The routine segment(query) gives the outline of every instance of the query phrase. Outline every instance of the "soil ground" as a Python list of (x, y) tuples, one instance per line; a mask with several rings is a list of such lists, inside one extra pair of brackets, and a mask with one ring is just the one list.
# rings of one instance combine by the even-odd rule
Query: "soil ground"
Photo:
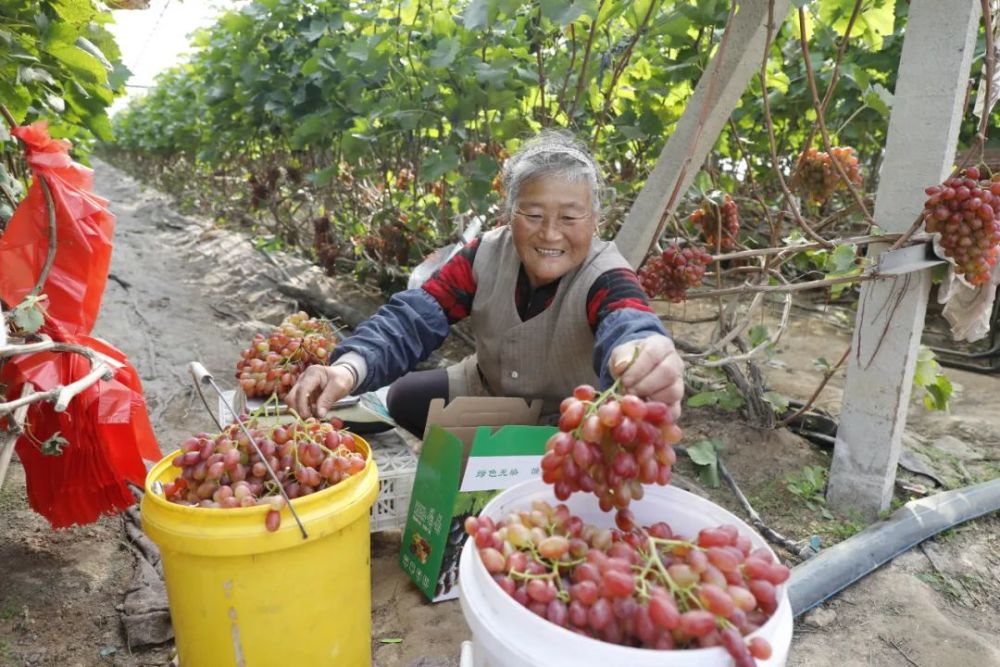
[[(125, 350), (141, 374), (161, 450), (170, 452), (187, 434), (212, 427), (183, 370), (188, 360), (199, 359), (222, 383), (229, 383), (237, 353), (253, 332), (278, 321), (297, 306), (274, 290), (273, 281), (288, 273), (365, 309), (378, 303), (378, 294), (349, 282), (322, 278), (302, 260), (278, 254), (274, 262), (254, 250), (244, 235), (181, 216), (164, 195), (148, 190), (111, 166), (97, 162), (97, 191), (110, 199), (118, 220), (112, 269), (96, 334)], [(797, 621), (789, 665), (794, 667), (1000, 665), (1000, 517), (992, 515), (951, 530), (910, 551)], [(117, 612), (133, 569), (133, 554), (125, 547), (119, 518), (106, 518), (93, 525), (54, 532), (25, 503), (23, 470), (15, 461), (0, 493), (0, 666), (167, 665), (171, 660), (172, 646), (127, 647)], [(761, 430), (748, 426), (735, 414), (712, 408), (687, 409), (682, 423), (689, 443), (708, 437), (723, 441), (723, 456), (737, 481), (770, 526), (798, 541), (816, 537), (826, 546), (860, 529), (858, 521), (832, 514), (815, 498), (811, 508), (789, 489), (788, 475), (801, 475), (806, 466), (829, 466), (829, 452), (785, 430)], [(470, 636), (457, 601), (429, 605), (396, 565), (400, 535), (392, 532), (372, 535), (373, 655), (377, 667), (456, 667), (461, 642)], [(948, 370), (957, 390), (950, 413), (928, 413), (915, 395), (910, 412), (905, 446), (950, 489), (1000, 476), (1000, 418), (993, 399), (1000, 384), (993, 376)], [(820, 376), (812, 364), (820, 355), (835, 361), (850, 340), (850, 313), (831, 308), (815, 312), (795, 310), (790, 328), (765, 367), (769, 389), (802, 400), (811, 394)], [(682, 460), (677, 470), (685, 485), (740, 513), (734, 497), (726, 488), (702, 487), (689, 463)], [(821, 395), (817, 405), (837, 413), (843, 377), (840, 372)], [(707, 332), (678, 324), (676, 335), (696, 341)], [(452, 343), (441, 352), (455, 360), (465, 353), (462, 343)], [(901, 472), (901, 478), (931, 486), (929, 479)], [(693, 305), (682, 314), (697, 315)]]

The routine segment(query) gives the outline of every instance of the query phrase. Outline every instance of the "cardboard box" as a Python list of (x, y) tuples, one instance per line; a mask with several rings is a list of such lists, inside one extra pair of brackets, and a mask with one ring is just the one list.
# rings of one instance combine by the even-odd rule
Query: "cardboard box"
[(489, 500), (500, 491), (517, 483), (540, 476), (540, 462), (546, 442), (557, 429), (546, 426), (535, 426), (541, 409), (541, 401), (527, 402), (514, 398), (458, 398), (446, 406), (442, 400), (433, 401), (429, 412), (428, 425), (414, 482), (406, 525), (402, 538), (400, 565), (428, 598), (434, 602), (457, 597), (458, 560), (466, 538), (464, 523), (468, 516), (477, 515)]

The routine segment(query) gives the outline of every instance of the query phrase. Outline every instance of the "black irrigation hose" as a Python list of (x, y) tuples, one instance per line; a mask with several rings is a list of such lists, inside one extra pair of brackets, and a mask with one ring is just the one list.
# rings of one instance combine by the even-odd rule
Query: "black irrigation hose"
[(793, 613), (796, 617), (822, 603), (892, 559), (929, 538), (960, 523), (1000, 510), (1000, 478), (981, 484), (945, 492), (910, 502), (892, 514), (888, 520), (871, 526), (858, 534), (822, 552), (792, 569), (789, 592)]

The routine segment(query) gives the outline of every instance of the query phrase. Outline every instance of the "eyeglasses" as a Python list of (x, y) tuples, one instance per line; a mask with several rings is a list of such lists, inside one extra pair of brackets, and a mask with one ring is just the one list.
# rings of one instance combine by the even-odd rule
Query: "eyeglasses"
[[(556, 216), (557, 219), (553, 221), (551, 217), (549, 219), (549, 224), (555, 224), (564, 229), (570, 229), (583, 224), (590, 220), (590, 215), (578, 216), (561, 215), (563, 216)], [(519, 216), (531, 226), (540, 226), (545, 220), (547, 216), (537, 213), (526, 213), (520, 210), (515, 210), (515, 214)]]

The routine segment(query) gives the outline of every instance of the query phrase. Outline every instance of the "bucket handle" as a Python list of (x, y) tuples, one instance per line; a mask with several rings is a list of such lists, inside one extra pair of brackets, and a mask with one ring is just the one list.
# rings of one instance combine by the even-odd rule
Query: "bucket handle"
[[(209, 386), (215, 391), (219, 399), (232, 415), (236, 415), (235, 409), (214, 381), (213, 377), (199, 361), (191, 361), (188, 365), (188, 369), (195, 382), (195, 386), (203, 402), (208, 410), (208, 404), (202, 392), (202, 385)], [(302, 522), (285, 491), (283, 486), (247, 428), (238, 417), (235, 422), (247, 438), (283, 497), (302, 534), (304, 540), (309, 538)], [(209, 408), (210, 413), (222, 431), (222, 425)]]

